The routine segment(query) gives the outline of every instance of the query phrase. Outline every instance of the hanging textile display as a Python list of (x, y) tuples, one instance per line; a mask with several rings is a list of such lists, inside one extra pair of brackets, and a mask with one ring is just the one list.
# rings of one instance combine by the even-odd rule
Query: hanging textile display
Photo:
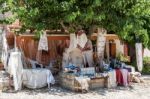
[(77, 47), (77, 42), (76, 35), (74, 34), (70, 34), (70, 41), (69, 50), (70, 50)]
[(36, 60), (39, 61), (37, 62), (46, 66), (50, 63), (48, 63), (49, 61), (50, 60), (46, 57), (49, 57), (48, 46), (48, 42), (47, 38), (46, 31), (44, 32), (43, 33), (40, 37), (40, 38), (38, 46), (38, 50), (36, 56)]
[(7, 64), (8, 52), (9, 46), (7, 45), (7, 41), (5, 31), (5, 29), (2, 34), (2, 53), (1, 60), (4, 65), (4, 68), (6, 68)]
[(135, 44), (136, 50), (136, 55), (137, 67), (139, 71), (142, 71), (143, 65), (143, 61), (142, 48), (142, 43), (137, 43)]
[(118, 39), (116, 41), (115, 39), (116, 49), (116, 53), (119, 54), (119, 53), (124, 54), (124, 45), (120, 43), (122, 42)]
[(69, 48), (66, 48), (64, 54), (63, 52), (63, 57), (62, 66), (64, 69), (64, 67), (69, 65), (69, 54), (73, 49), (77, 47), (77, 40), (75, 34), (70, 34), (70, 41)]
[(99, 33), (98, 32), (97, 41), (97, 53), (98, 59), (101, 65), (102, 63), (102, 61), (104, 57), (104, 53), (106, 41), (106, 38), (103, 34)]
[(21, 59), (21, 53), (19, 52), (11, 52), (10, 55), (10, 57), (8, 65), (8, 72), (11, 76), (12, 74), (14, 85), (14, 87), (16, 91), (19, 90), (21, 90), (22, 86), (22, 79), (23, 67)]
[(41, 50), (48, 51), (48, 42), (46, 32), (43, 32), (43, 33), (40, 37), (38, 48), (38, 50)]

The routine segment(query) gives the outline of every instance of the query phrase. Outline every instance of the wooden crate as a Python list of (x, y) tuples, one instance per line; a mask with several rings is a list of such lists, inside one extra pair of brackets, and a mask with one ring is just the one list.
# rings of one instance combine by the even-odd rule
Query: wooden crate
[(65, 88), (73, 91), (78, 91), (76, 92), (81, 91), (81, 87), (79, 83), (75, 80), (75, 76), (70, 74), (61, 74), (60, 77), (60, 85)]
[(89, 83), (89, 85), (90, 89), (102, 88), (107, 87), (108, 87), (108, 77), (98, 77), (96, 78), (92, 78)]
[[(82, 89), (79, 83), (75, 80), (75, 76), (70, 74), (61, 74), (60, 77), (61, 81), (60, 79), (60, 85), (65, 88), (70, 90), (79, 92), (83, 90)], [(100, 77), (96, 78), (92, 78), (89, 82), (89, 89), (93, 89), (100, 88), (108, 87), (108, 77)]]

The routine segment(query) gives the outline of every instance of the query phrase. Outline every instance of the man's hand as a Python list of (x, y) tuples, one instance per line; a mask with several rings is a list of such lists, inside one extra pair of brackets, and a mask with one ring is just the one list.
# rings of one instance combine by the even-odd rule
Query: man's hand
[(77, 48), (79, 48), (82, 52), (83, 48), (78, 44), (77, 43)]

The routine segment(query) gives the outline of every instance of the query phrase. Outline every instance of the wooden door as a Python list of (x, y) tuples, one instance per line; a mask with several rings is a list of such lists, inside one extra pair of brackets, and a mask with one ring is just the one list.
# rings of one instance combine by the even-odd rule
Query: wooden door
[(116, 58), (116, 44), (114, 43), (110, 43), (110, 57), (115, 58)]

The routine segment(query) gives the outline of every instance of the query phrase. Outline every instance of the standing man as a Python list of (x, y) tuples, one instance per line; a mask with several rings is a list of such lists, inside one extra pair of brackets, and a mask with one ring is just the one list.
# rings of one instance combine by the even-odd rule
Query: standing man
[(79, 48), (82, 52), (84, 59), (84, 65), (87, 67), (92, 67), (93, 65), (93, 50), (92, 43), (87, 37), (84, 30), (81, 29), (77, 31), (77, 48)]

